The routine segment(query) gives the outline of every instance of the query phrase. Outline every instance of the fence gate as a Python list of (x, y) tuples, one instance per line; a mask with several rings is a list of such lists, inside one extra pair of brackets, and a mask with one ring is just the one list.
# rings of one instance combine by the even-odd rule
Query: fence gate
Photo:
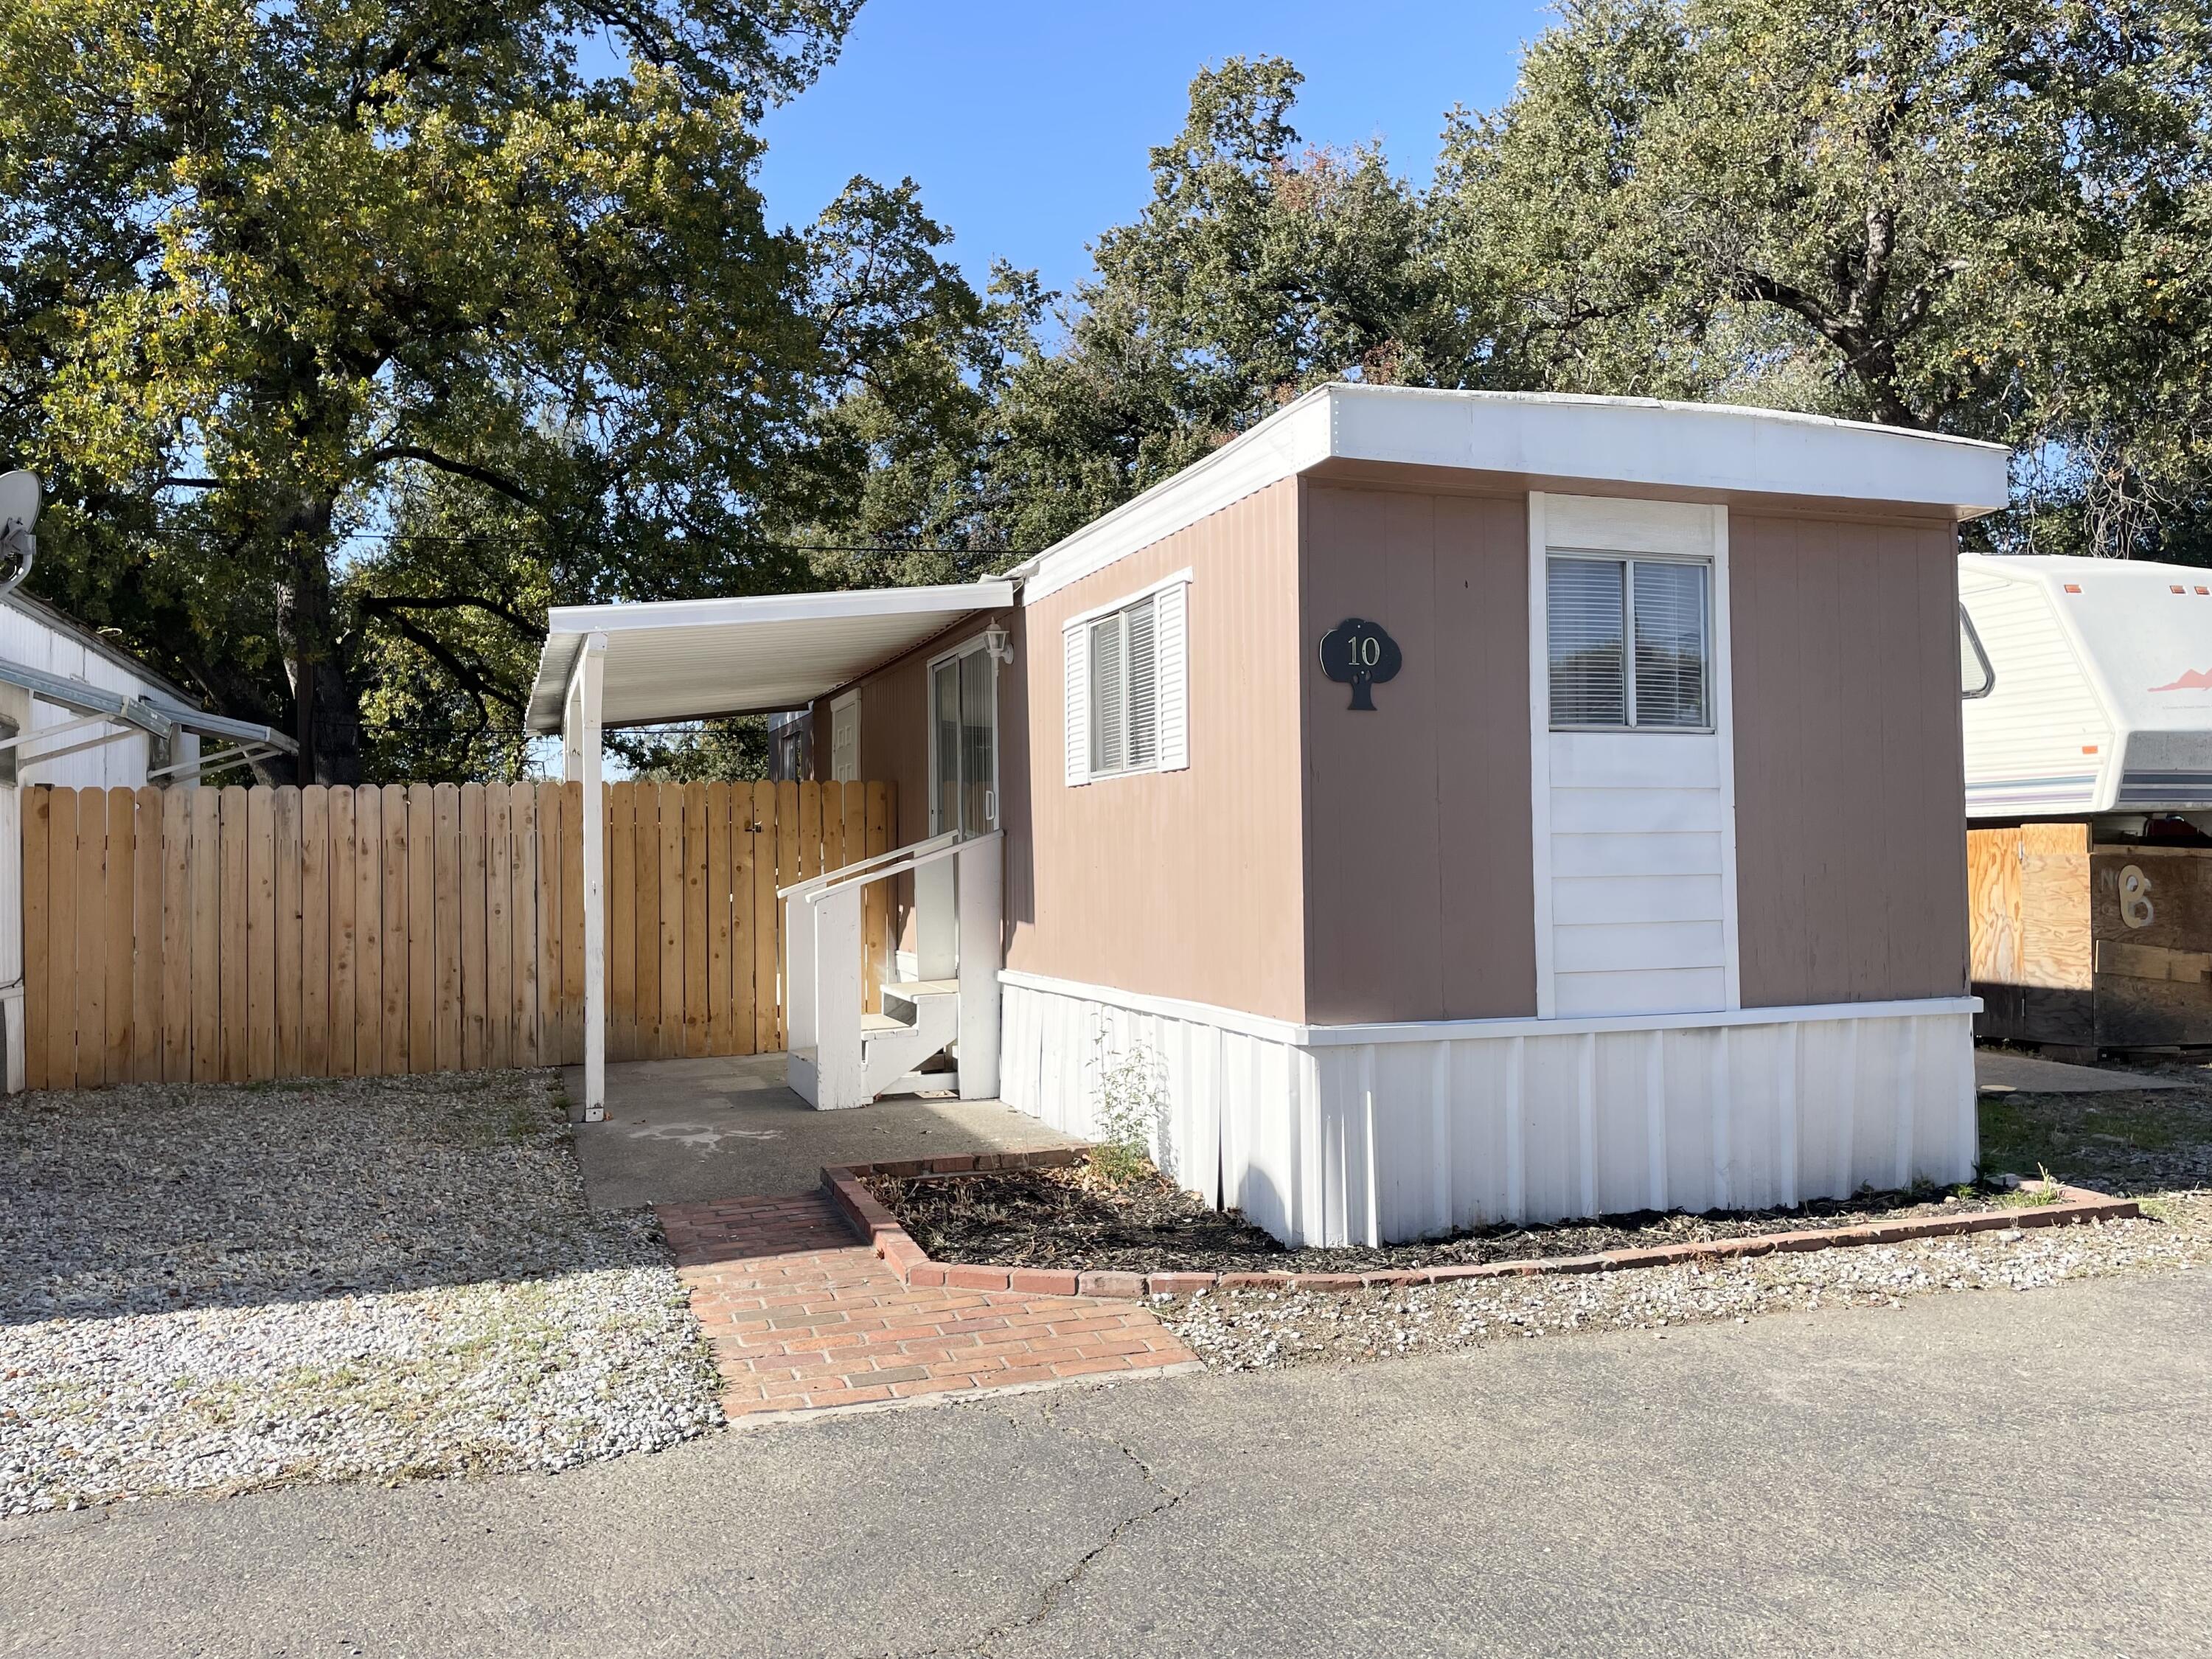
[[(581, 785), (541, 784), (26, 790), (21, 793), (26, 1077), (29, 1088), (383, 1074), (575, 1062), (582, 1054)], [(615, 783), (606, 787), (609, 1056), (617, 1059), (771, 1052), (784, 1042), (779, 887), (889, 848), (896, 802), (889, 784)], [(871, 917), (872, 977), (880, 976), (889, 949), (888, 914)]]

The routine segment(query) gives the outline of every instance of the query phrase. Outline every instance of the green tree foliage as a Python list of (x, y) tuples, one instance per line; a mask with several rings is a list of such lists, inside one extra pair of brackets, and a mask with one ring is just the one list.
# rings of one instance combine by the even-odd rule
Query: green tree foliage
[(1942, 8), (1877, 0), (1578, 0), (1530, 51), (1516, 95), (1493, 116), (1454, 114), (1433, 197), (1453, 290), (1510, 297), (1492, 347), (1508, 384), (1771, 404), (2008, 441), (2023, 456), (2018, 511), (1990, 529), (2003, 541), (2055, 550), (2172, 554), (2189, 544), (2203, 486), (2207, 332), (2208, 89), (2212, 24), (2200, 5), (2153, 0), (1978, 0)]
[(1205, 453), (1312, 384), (1338, 377), (1414, 384), (1735, 400), (2006, 441), (2020, 455), (2014, 510), (1975, 529), (1998, 545), (2200, 559), (2212, 551), (2212, 15), (2191, 0), (1978, 0), (1943, 8), (1881, 0), (1571, 0), (1528, 54), (1515, 96), (1492, 113), (1451, 112), (1436, 178), (1424, 188), (1391, 176), (1378, 152), (1304, 149), (1290, 122), (1299, 76), (1281, 60), (1231, 61), (1195, 78), (1183, 133), (1152, 154), (1153, 198), (1139, 218), (1101, 237), (1093, 274), (1060, 312), (1060, 341), (1018, 349), (974, 465), (975, 514), (1008, 546), (1045, 544)]
[[(809, 233), (771, 228), (753, 183), (763, 108), (802, 89), (835, 52), (859, 0), (309, 0), (281, 8), (217, 0), (0, 0), (0, 452), (48, 477), (55, 504), (42, 528), (42, 590), (209, 694), (218, 708), (300, 732), (323, 778), (357, 776), (364, 716), (377, 771), (442, 776), (502, 763), (548, 602), (769, 589), (804, 583), (813, 566), (790, 532), (846, 511), (870, 458), (850, 412), (864, 397), (921, 430), (975, 397), (957, 370), (981, 304), (932, 251), (944, 240), (912, 193), (857, 181)], [(580, 44), (623, 60), (606, 74), (582, 68)]]
[[(1301, 76), (1283, 59), (1231, 59), (1193, 81), (1187, 124), (1175, 140), (1150, 152), (1153, 198), (1138, 222), (1105, 233), (1094, 249), (1096, 271), (1062, 307), (1057, 349), (1032, 335), (1014, 351), (975, 469), (976, 506), (996, 540), (1012, 547), (1041, 547), (1200, 457), (1315, 384), (1349, 375), (1385, 381), (1449, 382), (1456, 366), (1451, 317), (1443, 313), (1420, 198), (1389, 172), (1378, 147), (1340, 152), (1305, 148), (1287, 119)], [(1013, 273), (1001, 273), (998, 291), (1016, 314), (1046, 302)]]

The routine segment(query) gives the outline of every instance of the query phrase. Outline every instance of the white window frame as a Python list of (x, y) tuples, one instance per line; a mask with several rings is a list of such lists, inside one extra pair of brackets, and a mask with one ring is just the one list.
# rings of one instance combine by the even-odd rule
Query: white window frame
[[(1714, 561), (1711, 556), (1633, 551), (1556, 544), (1547, 547), (1542, 568), (1547, 592), (1552, 561), (1560, 559), (1613, 563), (1623, 568), (1624, 720), (1624, 723), (1565, 723), (1552, 718), (1547, 603), (1545, 649), (1545, 710), (1550, 730), (1556, 732), (1647, 735), (1711, 735), (1717, 730), (1715, 681), (1717, 669), (1716, 589), (1717, 578)], [(1645, 725), (1638, 723), (1636, 691), (1635, 567), (1639, 564), (1669, 564), (1695, 567), (1704, 572), (1704, 653), (1702, 678), (1707, 719), (1702, 725)]]
[[(1072, 679), (1080, 661), (1083, 719), (1079, 752), (1074, 727), (1064, 720), (1065, 781), (1068, 787), (1188, 769), (1188, 724), (1189, 589), (1194, 573), (1188, 568), (1070, 617), (1063, 622), (1063, 700), (1072, 699), (1078, 690)], [(1103, 771), (1091, 765), (1095, 713), (1090, 700), (1090, 630), (1097, 622), (1147, 602), (1155, 601), (1155, 747), (1152, 763)]]
[[(988, 650), (987, 636), (981, 635), (927, 659), (925, 669), (925, 715), (927, 730), (927, 785), (930, 835), (943, 834), (942, 805), (939, 792), (939, 723), (934, 702), (937, 671), (940, 666)], [(990, 658), (989, 699), (992, 714), (992, 774), (986, 789), (986, 825), (980, 834), (999, 828), (1000, 821), (1000, 755), (1002, 734), (999, 715), (999, 660)]]

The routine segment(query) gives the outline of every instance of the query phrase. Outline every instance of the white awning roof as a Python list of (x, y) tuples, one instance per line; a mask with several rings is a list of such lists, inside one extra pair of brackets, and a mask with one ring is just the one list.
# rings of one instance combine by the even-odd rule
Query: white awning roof
[(606, 636), (601, 725), (611, 727), (799, 708), (933, 637), (969, 615), (1006, 607), (1013, 601), (1014, 584), (1004, 579), (967, 584), (552, 609), (526, 720), (536, 732), (558, 731), (563, 699), (580, 644), (592, 633)]

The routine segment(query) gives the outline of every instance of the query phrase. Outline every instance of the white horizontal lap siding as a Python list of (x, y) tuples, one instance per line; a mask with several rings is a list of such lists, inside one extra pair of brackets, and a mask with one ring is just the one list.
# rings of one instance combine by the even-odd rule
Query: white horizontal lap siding
[(1990, 694), (1962, 702), (1967, 811), (1971, 817), (2094, 811), (2100, 805), (2099, 783), (2113, 753), (2112, 724), (2052, 605), (2063, 600), (2039, 579), (2018, 579), (1962, 569), (1961, 597), (1995, 676)]
[[(1531, 506), (1532, 745), (1538, 757), (1532, 802), (1536, 842), (1540, 1012), (1547, 1017), (1719, 1011), (1736, 1004), (1732, 780), (1724, 508), (1537, 494)], [(1553, 732), (1550, 722), (1547, 568), (1554, 550), (1709, 559), (1711, 564), (1711, 697), (1717, 725), (1712, 732)]]

